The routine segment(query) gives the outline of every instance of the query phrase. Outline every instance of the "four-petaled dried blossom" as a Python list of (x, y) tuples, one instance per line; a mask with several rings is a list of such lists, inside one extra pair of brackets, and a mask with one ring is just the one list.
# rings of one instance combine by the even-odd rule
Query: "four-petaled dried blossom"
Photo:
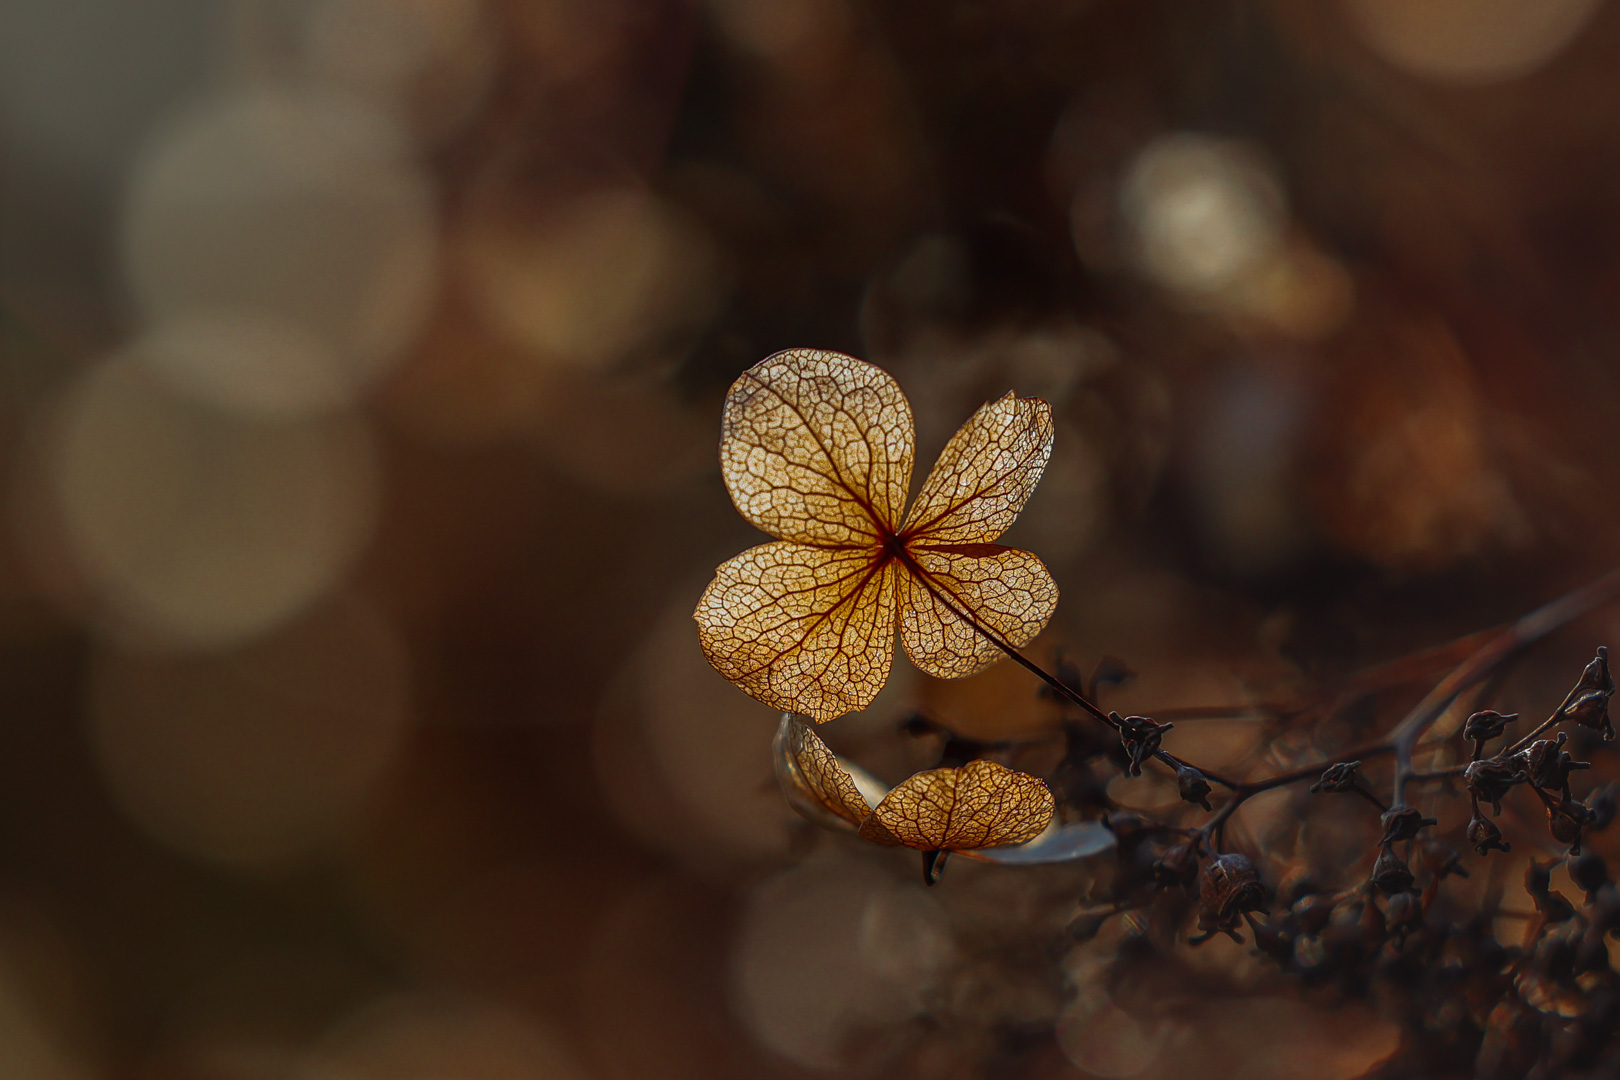
[(1411, 890), (1415, 877), (1407, 864), (1387, 847), (1381, 851), (1374, 864), (1371, 875), (1372, 884), (1387, 896)]
[(1215, 857), (1205, 866), (1200, 877), (1200, 903), (1197, 928), (1207, 934), (1223, 932), (1237, 940), (1236, 927), (1244, 914), (1262, 909), (1266, 902), (1265, 891), (1255, 867), (1248, 857), (1238, 853), (1226, 853)]
[(1177, 766), (1177, 780), (1180, 797), (1185, 801), (1199, 805), (1207, 811), (1211, 809), (1208, 797), (1211, 791), (1211, 786), (1201, 771), (1183, 763)]
[(1580, 679), (1554, 714), (1558, 720), (1571, 720), (1583, 727), (1601, 732), (1604, 741), (1614, 741), (1615, 732), (1608, 714), (1608, 706), (1616, 690), (1616, 685), (1610, 673), (1607, 647), (1599, 647), (1594, 659), (1588, 663)]
[(1511, 850), (1511, 844), (1504, 839), (1500, 830), (1493, 821), (1476, 812), (1467, 827), (1467, 837), (1477, 854), (1483, 856), (1492, 850), (1507, 852)]
[(1160, 724), (1150, 718), (1142, 716), (1122, 716), (1113, 711), (1110, 716), (1118, 730), (1121, 741), (1129, 757), (1126, 773), (1130, 776), (1140, 776), (1142, 764), (1159, 750), (1163, 735), (1174, 727), (1171, 723)]
[(1476, 754), (1481, 749), (1484, 743), (1503, 734), (1507, 724), (1517, 720), (1518, 714), (1504, 714), (1494, 710), (1483, 710), (1473, 713), (1465, 722), (1463, 728), (1463, 737), (1476, 743)]
[(1463, 774), (1466, 787), (1475, 799), (1491, 803), (1496, 814), (1501, 813), (1501, 801), (1514, 786), (1527, 780), (1527, 774), (1513, 765), (1498, 758), (1492, 758), (1470, 763)]
[(1567, 732), (1558, 732), (1556, 740), (1538, 739), (1525, 751), (1523, 759), (1531, 782), (1543, 788), (1560, 790), (1568, 797), (1568, 775), (1570, 771), (1591, 768), (1590, 762), (1577, 762), (1563, 748), (1568, 738)]
[(1380, 819), (1385, 832), (1380, 843), (1386, 846), (1395, 842), (1415, 839), (1422, 828), (1439, 823), (1437, 819), (1424, 817), (1418, 809), (1407, 807), (1397, 807), (1385, 812)]
[(798, 348), (775, 354), (742, 374), (728, 392), (722, 420), (721, 461), (725, 484), (741, 516), (776, 538), (722, 564), (694, 611), (705, 656), (721, 674), (758, 700), (823, 722), (869, 705), (884, 685), (892, 666), (896, 630), (915, 666), (942, 679), (971, 675), (1038, 635), (1055, 609), (1059, 592), (1039, 557), (993, 543), (1018, 516), (1049, 460), (1054, 430), (1050, 405), (1039, 399), (1007, 396), (981, 407), (950, 440), (914, 502), (904, 511), (915, 453), (911, 407), (893, 377), (878, 367), (838, 353)]
[(1322, 773), (1320, 778), (1309, 787), (1310, 793), (1339, 793), (1355, 790), (1360, 761), (1349, 761), (1332, 764)]

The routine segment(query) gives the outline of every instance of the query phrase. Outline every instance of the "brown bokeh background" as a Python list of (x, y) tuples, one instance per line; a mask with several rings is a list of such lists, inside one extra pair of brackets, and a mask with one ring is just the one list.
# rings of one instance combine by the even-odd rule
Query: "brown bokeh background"
[[(1037, 655), (1121, 656), (1139, 673), (1119, 707), (1159, 708), (1272, 700), (1517, 614), (1616, 561), (1620, 448), (1620, 9), (1597, 0), (938, 0), (11, 0), (0, 15), (0, 429), (6, 523), (0, 551), (0, 1074), (19, 1080), (631, 1080), (845, 1076), (1143, 1076), (1350, 1077), (1393, 1047), (1393, 1028), (1367, 1008), (1302, 997), (1235, 945), (1197, 953), (1209, 985), (1172, 1012), (1110, 999), (1062, 930), (1091, 871), (956, 867), (928, 891), (910, 859), (807, 831), (772, 789), (767, 748), (776, 719), (706, 667), (688, 614), (712, 567), (757, 539), (730, 508), (715, 465), (720, 399), (737, 372), (778, 348), (807, 345), (859, 354), (894, 371), (916, 410), (922, 467), (973, 407), (1010, 389), (1052, 400), (1060, 422), (1053, 464), (1010, 541), (1041, 553), (1065, 594)], [(876, 706), (826, 732), (890, 781), (931, 763), (928, 744), (893, 733), (912, 708), (978, 736), (1041, 730), (1054, 707), (1010, 664), (953, 685), (909, 673), (903, 663)], [(1594, 617), (1533, 655), (1500, 690), (1506, 707), (1550, 708), (1617, 617)], [(1252, 731), (1237, 721), (1177, 733), (1216, 761)]]

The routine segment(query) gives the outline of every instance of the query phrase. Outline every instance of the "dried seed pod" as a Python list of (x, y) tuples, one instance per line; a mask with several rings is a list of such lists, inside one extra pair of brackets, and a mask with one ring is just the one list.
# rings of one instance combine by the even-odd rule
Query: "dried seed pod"
[(1593, 813), (1582, 803), (1572, 798), (1559, 801), (1547, 801), (1546, 806), (1550, 832), (1561, 843), (1569, 845), (1571, 855), (1580, 855), (1580, 842), (1584, 829), (1591, 819)]
[(1501, 801), (1514, 786), (1527, 780), (1527, 774), (1513, 763), (1497, 758), (1479, 760), (1469, 764), (1463, 774), (1466, 787), (1475, 799), (1490, 803), (1497, 814), (1501, 813)]
[(1208, 934), (1223, 932), (1237, 940), (1241, 940), (1235, 929), (1244, 914), (1260, 910), (1265, 905), (1265, 890), (1259, 879), (1258, 871), (1248, 857), (1237, 853), (1227, 853), (1215, 857), (1204, 868), (1200, 878), (1200, 901), (1198, 928)]
[(1371, 877), (1372, 884), (1381, 892), (1390, 896), (1411, 890), (1415, 879), (1410, 867), (1386, 846), (1380, 853), (1373, 866)]
[(1437, 819), (1424, 817), (1418, 809), (1407, 807), (1395, 807), (1384, 813), (1381, 818), (1384, 833), (1380, 843), (1386, 846), (1395, 842), (1415, 839), (1421, 829), (1438, 823)]
[(1563, 791), (1567, 796), (1568, 790), (1568, 776), (1571, 771), (1591, 768), (1590, 762), (1577, 762), (1563, 748), (1568, 738), (1567, 732), (1559, 732), (1555, 740), (1538, 739), (1523, 753), (1527, 772), (1531, 782), (1543, 788)]
[(1479, 748), (1485, 742), (1498, 737), (1504, 733), (1506, 725), (1517, 720), (1518, 714), (1503, 714), (1494, 710), (1481, 710), (1471, 715), (1465, 722), (1463, 728), (1463, 738), (1473, 741)]
[(1608, 715), (1608, 706), (1617, 688), (1609, 669), (1607, 647), (1599, 647), (1593, 660), (1588, 663), (1580, 679), (1554, 714), (1557, 720), (1571, 720), (1583, 727), (1601, 732), (1604, 741), (1614, 741), (1615, 731)]
[(1467, 829), (1467, 839), (1479, 855), (1483, 856), (1492, 850), (1507, 852), (1511, 850), (1511, 844), (1504, 839), (1500, 830), (1493, 821), (1476, 812)]
[(1117, 725), (1121, 741), (1129, 757), (1129, 763), (1126, 771), (1129, 776), (1140, 776), (1142, 764), (1159, 750), (1163, 734), (1173, 728), (1172, 723), (1160, 724), (1148, 717), (1138, 716), (1121, 717), (1117, 712), (1111, 712), (1110, 717)]
[(1180, 797), (1185, 801), (1199, 805), (1206, 811), (1211, 809), (1208, 797), (1211, 791), (1211, 786), (1201, 771), (1183, 763), (1177, 767), (1177, 780)]
[(1155, 882), (1165, 888), (1189, 886), (1199, 874), (1199, 853), (1196, 841), (1189, 839), (1171, 847), (1152, 865), (1152, 875)]
[(1312, 793), (1339, 793), (1355, 789), (1360, 761), (1338, 762), (1328, 767), (1317, 781), (1307, 789)]

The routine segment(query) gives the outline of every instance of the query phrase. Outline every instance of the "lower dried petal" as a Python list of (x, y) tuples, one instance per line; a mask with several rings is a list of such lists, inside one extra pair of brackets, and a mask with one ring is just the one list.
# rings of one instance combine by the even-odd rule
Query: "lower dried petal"
[(982, 758), (959, 768), (945, 768), (918, 772), (894, 788), (876, 807), (862, 828), (862, 835), (878, 842), (895, 842), (921, 850), (965, 850), (1025, 843), (1044, 833), (1054, 814), (1054, 799), (1043, 781)]
[(790, 715), (783, 714), (772, 747), (775, 775), (786, 799), (796, 811), (817, 823), (835, 825), (841, 821), (858, 828), (870, 813), (870, 806), (858, 788), (854, 778), (822, 740), (807, 726)]

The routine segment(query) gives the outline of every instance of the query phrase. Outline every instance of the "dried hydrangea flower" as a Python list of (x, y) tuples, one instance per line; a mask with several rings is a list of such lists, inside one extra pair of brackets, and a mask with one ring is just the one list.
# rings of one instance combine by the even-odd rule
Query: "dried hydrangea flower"
[(728, 392), (722, 420), (721, 463), (726, 486), (741, 516), (778, 540), (754, 547), (721, 565), (694, 611), (705, 656), (722, 675), (762, 702), (824, 722), (872, 703), (891, 671), (896, 630), (916, 667), (935, 677), (955, 678), (975, 673), (1038, 635), (1055, 609), (1059, 592), (1039, 557), (992, 542), (1013, 523), (1036, 486), (1050, 455), (1054, 431), (1050, 406), (1040, 399), (1007, 396), (981, 407), (950, 440), (908, 512), (903, 514), (915, 453), (911, 409), (894, 378), (874, 365), (838, 353), (798, 348), (775, 354), (742, 374)]

